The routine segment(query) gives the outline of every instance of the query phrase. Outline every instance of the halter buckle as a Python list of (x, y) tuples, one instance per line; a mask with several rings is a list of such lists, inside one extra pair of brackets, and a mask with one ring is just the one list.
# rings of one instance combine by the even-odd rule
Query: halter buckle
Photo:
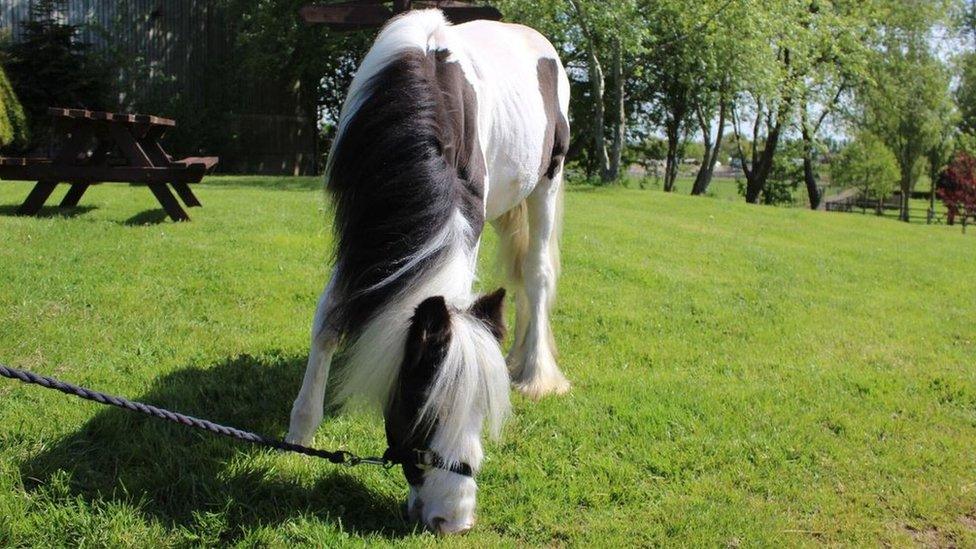
[(415, 454), (417, 459), (414, 465), (419, 469), (425, 471), (435, 468), (430, 452), (426, 450), (414, 449), (413, 451)]

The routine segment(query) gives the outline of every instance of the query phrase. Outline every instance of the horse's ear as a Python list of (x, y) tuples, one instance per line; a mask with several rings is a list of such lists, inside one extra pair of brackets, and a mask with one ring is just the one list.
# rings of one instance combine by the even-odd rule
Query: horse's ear
[(427, 299), (417, 306), (411, 321), (407, 343), (407, 355), (419, 362), (432, 347), (445, 345), (450, 337), (450, 312), (443, 296), (435, 296)]
[(506, 329), (504, 317), (504, 300), (506, 292), (504, 288), (500, 288), (492, 293), (481, 296), (471, 307), (470, 313), (483, 322), (487, 326), (498, 341), (502, 341), (505, 337)]

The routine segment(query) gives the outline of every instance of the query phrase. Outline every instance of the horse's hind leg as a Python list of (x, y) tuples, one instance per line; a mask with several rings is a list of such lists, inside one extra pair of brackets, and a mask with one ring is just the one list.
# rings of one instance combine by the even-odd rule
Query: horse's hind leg
[(570, 385), (555, 363), (556, 351), (549, 316), (555, 297), (559, 267), (558, 230), (562, 188), (561, 173), (551, 180), (543, 179), (526, 200), (528, 236), (520, 268), (510, 268), (510, 275), (514, 274), (517, 306), (515, 340), (509, 356), (509, 365), (515, 387), (530, 398), (537, 399), (550, 394), (561, 394), (569, 391)]
[(324, 416), (324, 399), (332, 358), (338, 344), (340, 334), (328, 321), (336, 306), (337, 296), (331, 281), (320, 297), (313, 322), (311, 334), (311, 343), (308, 362), (302, 386), (291, 411), (289, 432), (286, 440), (291, 443), (306, 445), (310, 443)]

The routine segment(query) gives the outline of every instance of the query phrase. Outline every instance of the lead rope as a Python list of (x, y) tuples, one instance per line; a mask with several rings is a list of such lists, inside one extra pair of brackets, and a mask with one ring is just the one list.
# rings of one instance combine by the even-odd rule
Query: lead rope
[(330, 451), (312, 448), (266, 437), (258, 434), (218, 424), (142, 403), (130, 401), (124, 398), (106, 394), (70, 384), (53, 378), (6, 366), (0, 363), (0, 376), (20, 381), (24, 383), (38, 385), (91, 401), (113, 406), (210, 432), (219, 435), (286, 452), (291, 452), (324, 459), (332, 463), (350, 467), (362, 464), (379, 465), (387, 469), (401, 462), (386, 458), (371, 457), (363, 458), (345, 450)]

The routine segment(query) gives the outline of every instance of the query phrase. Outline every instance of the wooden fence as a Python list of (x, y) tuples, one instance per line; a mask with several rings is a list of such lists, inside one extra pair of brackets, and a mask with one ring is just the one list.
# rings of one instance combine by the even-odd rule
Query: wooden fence
[[(867, 214), (885, 217), (899, 217), (901, 210), (901, 194), (894, 194), (880, 200), (876, 197), (870, 196), (866, 197), (857, 189), (847, 189), (836, 195), (824, 199), (823, 203), (825, 211)], [(911, 207), (910, 201), (909, 212), (910, 218), (914, 220), (920, 220), (924, 219), (927, 224), (948, 224), (948, 211), (941, 201), (936, 201), (934, 210), (927, 207)], [(973, 223), (964, 215), (958, 215), (954, 222), (961, 225), (963, 232), (966, 232), (966, 226)], [(926, 197), (928, 193), (914, 192), (911, 198)]]

